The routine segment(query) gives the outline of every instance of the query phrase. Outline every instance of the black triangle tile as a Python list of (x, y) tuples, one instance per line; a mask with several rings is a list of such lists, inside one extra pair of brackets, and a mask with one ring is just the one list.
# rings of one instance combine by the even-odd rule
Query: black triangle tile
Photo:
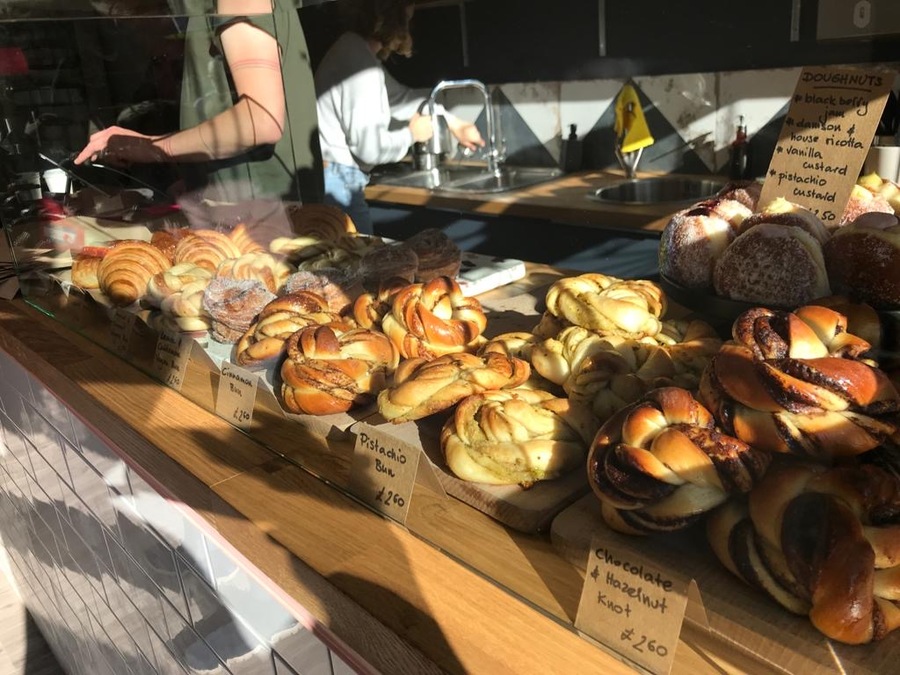
[[(554, 167), (559, 164), (556, 160), (521, 116), (506, 95), (498, 88), (493, 88), (492, 97), (498, 130), (498, 143), (505, 143), (506, 155), (506, 163), (517, 166)], [(482, 134), (486, 138), (486, 117), (483, 110), (475, 122)]]

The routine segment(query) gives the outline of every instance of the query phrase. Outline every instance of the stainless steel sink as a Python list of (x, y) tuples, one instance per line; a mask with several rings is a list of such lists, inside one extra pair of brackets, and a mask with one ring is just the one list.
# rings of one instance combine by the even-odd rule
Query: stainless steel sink
[(375, 174), (372, 178), (373, 184), (423, 188), (439, 192), (466, 193), (496, 193), (514, 190), (554, 179), (563, 174), (558, 168), (546, 168), (502, 167), (499, 173), (495, 175), (483, 168), (467, 166), (465, 167), (443, 167), (438, 169), (395, 173)]
[(727, 181), (722, 178), (697, 178), (670, 176), (630, 179), (595, 190), (588, 196), (601, 202), (617, 204), (650, 205), (654, 204), (696, 202), (714, 195), (723, 188)]

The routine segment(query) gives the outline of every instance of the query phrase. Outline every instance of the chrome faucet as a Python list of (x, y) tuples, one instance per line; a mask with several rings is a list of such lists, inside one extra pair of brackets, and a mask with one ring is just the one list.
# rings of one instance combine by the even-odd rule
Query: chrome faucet
[(485, 103), (486, 127), (486, 158), (488, 171), (495, 175), (499, 175), (501, 171), (501, 158), (497, 143), (494, 113), (490, 95), (487, 86), (479, 80), (471, 79), (463, 79), (459, 80), (442, 80), (432, 90), (426, 103), (427, 114), (431, 116), (436, 138), (440, 132), (436, 114), (436, 97), (445, 90), (472, 87), (481, 92)]

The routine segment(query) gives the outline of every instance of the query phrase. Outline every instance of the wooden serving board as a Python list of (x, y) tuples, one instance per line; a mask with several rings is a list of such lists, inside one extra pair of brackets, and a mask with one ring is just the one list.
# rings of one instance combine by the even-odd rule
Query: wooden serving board
[(750, 656), (778, 673), (872, 673), (893, 672), (900, 657), (900, 632), (896, 631), (879, 643), (860, 646), (849, 646), (832, 642), (816, 630), (807, 618), (791, 614), (733, 576), (720, 564), (708, 546), (702, 526), (678, 533), (644, 537), (632, 537), (612, 531), (602, 520), (599, 502), (593, 494), (588, 494), (561, 512), (552, 522), (550, 533), (553, 546), (563, 557), (583, 572), (586, 566), (592, 538), (595, 533), (624, 554), (631, 552), (665, 565), (674, 570), (689, 570), (699, 589), (698, 604), (689, 603), (685, 621), (702, 631), (724, 647)]
[(441, 486), (445, 492), (517, 531), (532, 533), (546, 530), (556, 514), (576, 500), (589, 489), (585, 472), (578, 469), (558, 479), (539, 482), (526, 490), (517, 485), (492, 485), (465, 481), (456, 477), (445, 464), (440, 447), (439, 434), (448, 414), (430, 416), (422, 420), (395, 425), (376, 415), (366, 421), (368, 434), (377, 433), (394, 443), (400, 443), (409, 448), (416, 449), (421, 448)]

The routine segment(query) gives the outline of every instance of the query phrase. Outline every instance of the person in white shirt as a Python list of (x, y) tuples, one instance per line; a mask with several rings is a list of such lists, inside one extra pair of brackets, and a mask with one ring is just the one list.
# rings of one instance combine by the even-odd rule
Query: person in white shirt
[[(373, 166), (399, 161), (406, 155), (413, 143), (430, 140), (433, 132), (431, 118), (418, 112), (424, 100), (396, 81), (383, 67), (383, 61), (393, 54), (410, 56), (412, 45), (409, 24), (413, 11), (413, 0), (344, 0), (344, 16), (348, 30), (339, 37), (323, 58), (315, 74), (320, 145), (324, 164), (325, 203), (340, 207), (349, 214), (360, 232), (373, 234), (372, 220), (363, 194)], [(475, 125), (445, 112), (449, 128), (460, 144), (472, 150), (485, 144)]]

